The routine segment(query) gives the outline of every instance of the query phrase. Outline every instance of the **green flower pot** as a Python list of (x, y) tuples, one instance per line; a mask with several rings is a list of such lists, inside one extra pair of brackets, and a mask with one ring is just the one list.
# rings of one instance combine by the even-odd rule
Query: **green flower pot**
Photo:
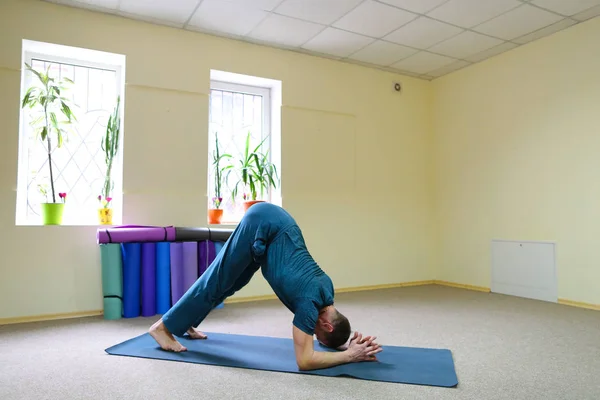
[(64, 208), (64, 203), (41, 203), (41, 207), (43, 220), (43, 225), (62, 225), (63, 212)]

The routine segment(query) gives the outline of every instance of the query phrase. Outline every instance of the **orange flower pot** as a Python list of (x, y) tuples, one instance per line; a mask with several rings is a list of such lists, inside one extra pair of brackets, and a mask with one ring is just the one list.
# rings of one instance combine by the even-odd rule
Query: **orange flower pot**
[(222, 219), (223, 215), (223, 209), (209, 209), (208, 212), (208, 223), (211, 224), (221, 224)]
[(264, 200), (246, 200), (248, 201), (244, 201), (243, 207), (244, 205), (244, 209), (246, 212), (249, 208), (250, 207), (255, 204), (265, 202)]

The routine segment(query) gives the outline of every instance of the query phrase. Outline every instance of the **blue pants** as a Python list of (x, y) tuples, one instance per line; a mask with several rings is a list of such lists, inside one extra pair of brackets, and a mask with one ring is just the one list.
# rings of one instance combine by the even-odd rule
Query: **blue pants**
[(249, 209), (246, 217), (239, 224), (209, 267), (168, 312), (163, 315), (163, 323), (172, 334), (178, 336), (183, 336), (189, 328), (198, 326), (215, 307), (249, 283), (254, 274), (260, 269), (261, 263), (264, 259), (267, 245), (273, 234), (273, 229), (278, 230), (295, 223), (292, 219), (279, 216), (280, 220), (275, 224), (263, 222), (261, 211), (270, 212), (270, 207), (274, 206), (256, 204)]

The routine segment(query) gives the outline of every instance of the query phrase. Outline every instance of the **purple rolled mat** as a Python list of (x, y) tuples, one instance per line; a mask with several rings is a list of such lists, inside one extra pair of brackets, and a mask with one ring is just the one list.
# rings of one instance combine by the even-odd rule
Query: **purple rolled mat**
[(171, 284), (171, 302), (173, 306), (185, 293), (184, 284), (183, 254), (183, 243), (178, 242), (170, 243)]
[(209, 240), (198, 242), (198, 275), (201, 276), (206, 270), (216, 256), (216, 251), (214, 242)]
[(142, 309), (141, 314), (146, 317), (156, 315), (156, 243), (142, 243), (141, 268), (141, 297)]
[(97, 244), (112, 243), (148, 242), (171, 241), (175, 240), (175, 227), (171, 226), (166, 227), (150, 226), (143, 226), (127, 225), (104, 229), (100, 228), (97, 231)]
[(208, 268), (214, 260), (216, 257), (217, 253), (216, 249), (216, 245), (214, 241), (209, 241), (208, 246), (208, 257), (207, 264), (206, 268)]
[(187, 291), (194, 283), (198, 278), (198, 242), (183, 242), (183, 279), (184, 291)]
[(199, 241), (198, 244), (198, 275), (201, 276), (205, 270), (206, 269), (207, 257), (208, 254), (207, 241)]

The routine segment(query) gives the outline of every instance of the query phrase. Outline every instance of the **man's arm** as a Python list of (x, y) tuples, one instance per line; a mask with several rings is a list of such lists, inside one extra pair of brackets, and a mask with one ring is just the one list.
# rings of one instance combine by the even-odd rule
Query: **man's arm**
[(335, 352), (324, 352), (314, 351), (314, 341), (313, 336), (307, 334), (295, 326), (293, 326), (293, 338), (297, 364), (300, 370), (310, 370), (326, 368), (346, 363), (362, 361), (376, 361), (375, 354), (383, 350), (378, 345), (371, 342), (376, 338), (362, 339), (362, 335), (354, 335), (350, 344), (346, 350)]

